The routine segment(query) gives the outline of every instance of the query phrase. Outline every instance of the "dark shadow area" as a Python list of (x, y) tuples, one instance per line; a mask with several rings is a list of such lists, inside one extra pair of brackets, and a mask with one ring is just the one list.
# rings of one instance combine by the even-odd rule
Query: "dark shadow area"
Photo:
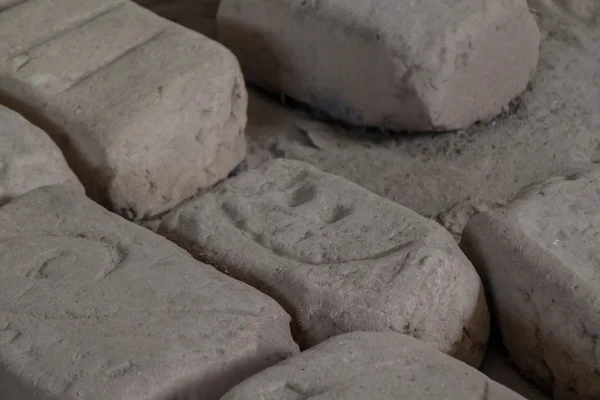
[(27, 0), (5, 0), (2, 2), (0, 2), (0, 12), (6, 11), (14, 7), (19, 5), (20, 4)]
[[(408, 142), (418, 140), (439, 140), (442, 138), (466, 132), (473, 128), (488, 123), (486, 122), (477, 122), (471, 126), (462, 130), (446, 131), (395, 131), (383, 127), (355, 125), (331, 116), (327, 112), (312, 105), (295, 99), (284, 94), (273, 90), (267, 89), (251, 81), (246, 82), (248, 88), (257, 92), (271, 101), (278, 103), (287, 110), (301, 112), (306, 114), (310, 117), (321, 122), (341, 127), (343, 132), (348, 135), (351, 139), (360, 142), (381, 143), (391, 140)], [(502, 120), (509, 118), (517, 113), (521, 106), (521, 98), (515, 98), (505, 107), (505, 111), (493, 120), (493, 124), (501, 123)], [(253, 113), (249, 113), (250, 118)]]
[(9, 369), (4, 363), (0, 362), (0, 400), (61, 400), (57, 398), (50, 396), (34, 386), (25, 382), (12, 372)]
[[(8, 94), (2, 92), (0, 87), (0, 103), (18, 113), (30, 122), (46, 132), (62, 152), (69, 166), (83, 185), (86, 191), (86, 195), (110, 211), (114, 211), (127, 218), (136, 216), (129, 210), (115, 210), (110, 203), (107, 191), (108, 187), (114, 176), (112, 172), (108, 168), (104, 169), (100, 169), (95, 167), (82, 156), (81, 152), (76, 149), (75, 145), (56, 123), (43, 116), (36, 109)], [(82, 127), (74, 127), (71, 129), (86, 129)], [(98, 190), (94, 188), (103, 188)]]
[(216, 37), (215, 20), (220, 2), (220, 0), (133, 0), (137, 3), (164, 18), (179, 24), (189, 29), (193, 30), (213, 39)]
[(517, 368), (511, 360), (508, 352), (505, 348), (502, 342), (502, 338), (494, 318), (492, 321), (492, 328), (487, 351), (483, 361), (480, 367), (481, 372), (485, 374), (491, 379), (502, 385), (507, 387), (517, 393), (529, 400), (548, 400), (551, 398), (534, 384), (535, 383), (520, 375)]
[(228, 365), (227, 370), (221, 373), (215, 372), (210, 372), (204, 374), (196, 380), (190, 379), (172, 388), (161, 394), (152, 398), (151, 400), (218, 400), (236, 385), (265, 369), (266, 369), (286, 359), (276, 354), (272, 354), (265, 359), (257, 357), (244, 359)]

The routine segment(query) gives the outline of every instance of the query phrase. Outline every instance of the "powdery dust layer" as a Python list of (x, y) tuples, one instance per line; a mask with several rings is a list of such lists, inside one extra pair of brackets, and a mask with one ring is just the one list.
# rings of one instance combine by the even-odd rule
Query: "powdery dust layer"
[(539, 66), (530, 84), (508, 115), (490, 123), (477, 125), (463, 131), (441, 134), (390, 134), (343, 128), (335, 124), (322, 123), (299, 111), (291, 112), (258, 92), (252, 90), (247, 133), (249, 142), (248, 167), (253, 168), (272, 158), (283, 157), (305, 161), (325, 171), (342, 176), (382, 196), (395, 201), (428, 217), (437, 217), (457, 237), (471, 215), (507, 201), (524, 186), (553, 176), (568, 174), (593, 167), (600, 159), (600, 35), (599, 31), (588, 31), (585, 44), (579, 40), (575, 29), (554, 21), (540, 21), (542, 36)]

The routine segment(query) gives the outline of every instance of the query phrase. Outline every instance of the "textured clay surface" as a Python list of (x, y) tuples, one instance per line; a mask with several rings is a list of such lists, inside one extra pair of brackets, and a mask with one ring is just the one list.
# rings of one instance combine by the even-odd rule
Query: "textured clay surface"
[(288, 160), (276, 160), (256, 169), (227, 180), (212, 191), (184, 204), (165, 216), (158, 231), (192, 252), (194, 256), (241, 280), (258, 288), (280, 302), (294, 318), (297, 337), (303, 347), (312, 346), (334, 335), (354, 331), (395, 331), (415, 336), (472, 365), (479, 365), (488, 335), (489, 317), (479, 277), (450, 234), (437, 224), (399, 205), (386, 200), (340, 177), (324, 173), (304, 163)]
[(527, 188), (507, 207), (477, 215), (468, 224), (463, 235), (462, 246), (483, 276), (494, 302), (505, 345), (519, 368), (559, 400), (590, 400), (600, 398), (600, 298), (600, 171), (595, 171), (567, 179), (557, 178)]
[(63, 186), (49, 186), (33, 190), (0, 208), (0, 398), (14, 400), (141, 400), (192, 399), (215, 400), (244, 378), (280, 361), (298, 351), (289, 331), (290, 317), (271, 299), (245, 284), (234, 280), (195, 260), (187, 253), (160, 236), (110, 213), (83, 196), (74, 194)]
[(222, 0), (217, 17), (217, 37), (237, 55), (248, 78), (271, 90), (282, 92), (352, 124), (378, 126), (399, 130), (450, 130), (464, 128), (479, 120), (487, 120), (501, 113), (511, 100), (525, 90), (537, 64), (540, 35), (537, 25), (524, 0), (453, 0), (437, 1), (387, 0), (308, 0)]
[(485, 377), (482, 373), (437, 351), (424, 343), (409, 336), (393, 333), (356, 332), (331, 338), (312, 349), (295, 356), (250, 378), (237, 386), (224, 396), (220, 400), (245, 400), (249, 399), (276, 400), (286, 399), (353, 400), (375, 399), (380, 400), (450, 400), (526, 400), (519, 395)]
[(247, 95), (238, 62), (231, 52), (212, 40), (164, 19), (132, 2), (120, 0), (29, 0), (0, 11), (0, 78), (0, 101), (21, 112), (55, 138), (92, 198), (130, 219), (139, 219), (165, 211), (204, 188), (224, 178), (244, 158)]
[(77, 191), (84, 192), (83, 187), (67, 164), (60, 150), (45, 132), (32, 124), (16, 112), (0, 105), (0, 205), (11, 199), (37, 187), (54, 184), (61, 184), (72, 188)]

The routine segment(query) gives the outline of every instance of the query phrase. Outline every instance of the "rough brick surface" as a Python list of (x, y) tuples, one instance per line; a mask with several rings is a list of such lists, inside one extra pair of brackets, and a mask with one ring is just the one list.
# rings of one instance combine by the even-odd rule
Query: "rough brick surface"
[(279, 301), (295, 319), (298, 339), (304, 346), (312, 346), (334, 335), (351, 331), (395, 331), (409, 334), (431, 343), (439, 349), (473, 365), (479, 365), (487, 339), (489, 319), (480, 279), (449, 233), (436, 223), (420, 216), (408, 209), (384, 199), (340, 177), (324, 173), (306, 164), (290, 160), (278, 160), (228, 180), (212, 191), (177, 208), (164, 218), (159, 231), (191, 251), (194, 255), (227, 273), (258, 288)]
[(85, 190), (67, 164), (60, 150), (47, 134), (17, 113), (5, 107), (0, 104), (0, 205), (11, 199), (37, 187), (53, 184), (63, 184), (81, 192)]
[(48, 186), (31, 191), (0, 208), (0, 398), (8, 400), (107, 400), (192, 399), (215, 400), (244, 378), (278, 362), (297, 351), (289, 330), (290, 317), (271, 299), (248, 286), (225, 276), (209, 266), (196, 261), (189, 254), (158, 235), (110, 213), (83, 196), (70, 193), (64, 186)]
[(600, 261), (598, 251), (600, 244), (600, 170), (567, 179), (558, 178), (527, 188), (507, 207), (477, 215), (467, 224), (461, 244), (484, 278), (493, 300), (505, 344), (518, 367), (529, 377), (559, 400), (590, 400), (600, 398), (600, 346), (597, 341), (600, 334)]
[(276, 400), (286, 399), (355, 400), (375, 399), (380, 400), (440, 400), (444, 399), (469, 400), (525, 400), (523, 397), (492, 381), (476, 370), (443, 354), (413, 338), (395, 333), (372, 333), (358, 332), (334, 337), (314, 348), (293, 357), (250, 378), (227, 393), (221, 400), (245, 400), (249, 399)]
[(244, 158), (247, 95), (238, 63), (233, 54), (221, 45), (203, 36), (164, 19), (132, 2), (120, 0), (29, 0), (0, 12), (0, 91), (0, 100), (28, 116), (56, 139), (91, 197), (130, 219), (139, 219), (166, 211), (184, 199), (224, 178)]
[(454, 0), (436, 1), (390, 0), (307, 0), (222, 0), (217, 17), (217, 37), (237, 55), (247, 76), (259, 84), (272, 90), (280, 91), (316, 107), (336, 117), (354, 124), (382, 126), (397, 130), (447, 130), (463, 128), (479, 120), (489, 119), (499, 114), (508, 103), (525, 89), (537, 64), (540, 33), (525, 0)]

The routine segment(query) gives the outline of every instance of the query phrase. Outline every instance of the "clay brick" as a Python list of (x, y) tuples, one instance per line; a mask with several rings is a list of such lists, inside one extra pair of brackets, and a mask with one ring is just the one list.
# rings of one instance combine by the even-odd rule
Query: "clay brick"
[(362, 400), (366, 399), (389, 400), (439, 400), (443, 399), (478, 400), (526, 400), (519, 395), (491, 380), (478, 371), (439, 352), (422, 342), (411, 337), (395, 333), (358, 332), (334, 337), (311, 349), (257, 374), (237, 386), (220, 400), (233, 400), (260, 399), (268, 400), (317, 398), (321, 400)]
[(224, 178), (244, 158), (247, 95), (238, 63), (232, 53), (216, 42), (162, 18), (132, 2), (120, 0), (29, 0), (0, 13), (0, 100), (26, 115), (55, 138), (92, 198), (131, 219), (140, 219), (166, 211), (186, 198)]
[(17, 113), (5, 107), (0, 104), (0, 205), (16, 197), (40, 186), (60, 184), (68, 186), (77, 191), (84, 192), (83, 187), (67, 164), (60, 150), (47, 134)]
[(227, 180), (212, 191), (184, 204), (166, 215), (158, 231), (190, 251), (193, 255), (238, 279), (251, 284), (277, 300), (294, 318), (297, 338), (303, 347), (312, 346), (334, 335), (354, 331), (396, 331), (412, 335), (472, 365), (479, 365), (488, 336), (489, 318), (481, 282), (474, 268), (462, 253), (451, 235), (435, 222), (424, 218), (410, 210), (376, 195), (338, 176), (327, 174), (301, 162), (289, 160), (278, 160)]
[(248, 286), (225, 276), (209, 266), (196, 261), (187, 253), (163, 238), (108, 211), (81, 195), (60, 186), (49, 186), (31, 191), (0, 208), (0, 381), (0, 398), (15, 400), (77, 399), (96, 400), (200, 399), (215, 400), (241, 380), (295, 353), (297, 349), (289, 330), (290, 317), (271, 299)]
[(600, 273), (598, 251), (600, 244), (600, 170), (567, 179), (556, 178), (524, 189), (510, 205), (475, 216), (467, 225), (463, 234), (462, 246), (484, 278), (494, 304), (504, 343), (514, 361), (521, 371), (558, 400), (592, 400), (600, 398), (600, 347), (597, 340), (600, 335)]
[(352, 124), (380, 126), (396, 130), (450, 130), (464, 128), (479, 120), (488, 120), (498, 115), (508, 103), (525, 89), (537, 65), (540, 34), (535, 20), (528, 10), (527, 2), (522, 0), (465, 0), (443, 1), (383, 0), (348, 1), (344, 0), (222, 0), (217, 17), (217, 37), (237, 55), (248, 78), (270, 90), (282, 92)]

